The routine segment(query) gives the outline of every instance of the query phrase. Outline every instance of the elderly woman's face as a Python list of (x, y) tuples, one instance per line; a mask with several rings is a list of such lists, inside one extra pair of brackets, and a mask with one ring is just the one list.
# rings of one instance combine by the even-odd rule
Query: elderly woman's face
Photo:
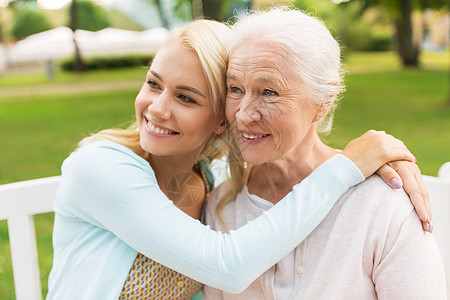
[(233, 50), (230, 57), (227, 75), (227, 107), (226, 112), (244, 159), (251, 164), (260, 164), (297, 155), (314, 140), (318, 111), (307, 96), (303, 82), (293, 71), (289, 63), (281, 53), (269, 45), (256, 42), (242, 45)]

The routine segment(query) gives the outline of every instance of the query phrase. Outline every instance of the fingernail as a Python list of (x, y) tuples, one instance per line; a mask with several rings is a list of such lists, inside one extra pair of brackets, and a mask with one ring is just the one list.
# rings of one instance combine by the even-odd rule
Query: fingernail
[(400, 189), (402, 186), (401, 182), (396, 178), (392, 179), (391, 182), (392, 186), (396, 189)]
[(432, 232), (434, 228), (433, 222), (431, 220), (428, 224), (429, 228), (429, 233), (433, 233)]

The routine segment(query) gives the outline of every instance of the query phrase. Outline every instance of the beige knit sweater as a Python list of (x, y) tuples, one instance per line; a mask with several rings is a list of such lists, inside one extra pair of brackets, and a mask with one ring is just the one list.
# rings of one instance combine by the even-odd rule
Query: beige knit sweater
[[(432, 235), (423, 231), (420, 222), (405, 192), (391, 189), (377, 176), (372, 176), (364, 182), (352, 188), (340, 198), (326, 218), (295, 250), (295, 263), (292, 267), (296, 273), (289, 299), (329, 299), (336, 300), (341, 299), (362, 300), (373, 299), (414, 299), (447, 300), (444, 273), (441, 257)], [(244, 292), (235, 295), (205, 286), (203, 299), (209, 300), (232, 299), (277, 299), (274, 290), (274, 266), (254, 281)], [(263, 212), (251, 202), (245, 189), (239, 195), (236, 201), (225, 208), (223, 214), (229, 229), (238, 228)], [(211, 194), (208, 201), (206, 222), (217, 230), (223, 230), (215, 215), (216, 204), (228, 187), (225, 182)], [(278, 245), (267, 245), (268, 249)]]

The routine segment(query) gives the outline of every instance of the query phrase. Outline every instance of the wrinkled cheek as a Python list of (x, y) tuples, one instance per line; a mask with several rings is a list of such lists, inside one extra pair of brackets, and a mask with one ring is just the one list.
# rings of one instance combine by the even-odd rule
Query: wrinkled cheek
[(227, 100), (226, 103), (226, 116), (229, 123), (231, 124), (235, 123), (236, 119), (236, 115), (238, 111), (238, 107), (233, 101)]

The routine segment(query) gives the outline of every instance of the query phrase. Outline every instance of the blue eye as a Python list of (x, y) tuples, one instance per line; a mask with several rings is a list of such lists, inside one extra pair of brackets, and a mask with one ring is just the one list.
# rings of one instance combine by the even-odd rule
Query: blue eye
[(266, 88), (263, 92), (263, 95), (266, 96), (278, 96), (278, 93), (274, 91), (267, 89)]
[(230, 87), (230, 92), (234, 94), (240, 93), (242, 91), (238, 88), (233, 86)]

